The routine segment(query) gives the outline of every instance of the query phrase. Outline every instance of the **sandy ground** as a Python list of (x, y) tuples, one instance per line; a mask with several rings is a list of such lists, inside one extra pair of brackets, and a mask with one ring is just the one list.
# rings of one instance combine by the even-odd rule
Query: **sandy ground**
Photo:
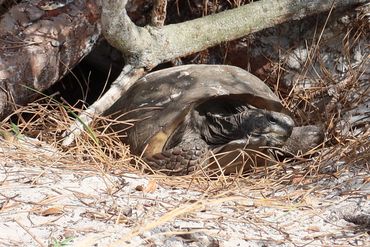
[[(138, 175), (117, 171), (111, 174), (85, 169), (76, 170), (64, 168), (61, 164), (63, 155), (54, 149), (46, 148), (39, 143), (13, 145), (2, 141), (0, 147), (0, 246), (245, 246), (369, 246), (370, 208), (369, 197), (370, 193), (370, 173), (367, 167), (353, 165), (334, 176), (322, 175), (315, 180), (302, 178), (299, 182), (292, 184), (275, 184), (269, 188), (264, 187), (263, 178), (260, 185), (249, 186), (247, 180), (239, 180), (233, 190), (221, 190), (217, 193), (208, 191), (202, 192), (190, 189), (179, 189), (161, 184), (161, 180), (145, 175)], [(300, 167), (289, 167), (286, 171), (288, 175)], [(29, 160), (21, 156), (29, 149)]]

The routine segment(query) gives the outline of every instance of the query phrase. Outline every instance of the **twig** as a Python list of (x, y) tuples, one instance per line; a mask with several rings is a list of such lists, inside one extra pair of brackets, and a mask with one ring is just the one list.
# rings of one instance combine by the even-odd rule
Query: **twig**
[(153, 6), (151, 16), (151, 25), (157, 27), (161, 27), (163, 26), (165, 22), (166, 16), (167, 0), (155, 0), (153, 4)]
[(31, 236), (33, 240), (37, 242), (38, 245), (42, 247), (46, 247), (46, 245), (44, 245), (41, 241), (37, 239), (35, 235), (30, 232), (25, 226), (16, 219), (13, 220), (25, 231)]
[(70, 127), (65, 133), (65, 138), (62, 144), (64, 146), (69, 146), (75, 139), (75, 138), (81, 134), (82, 130), (92, 122), (94, 116), (103, 114), (103, 112), (114, 104), (116, 100), (120, 98), (127, 89), (137, 81), (141, 77), (147, 72), (142, 68), (136, 68), (127, 64), (117, 79), (113, 83), (109, 90), (99, 99), (96, 101), (81, 114)]

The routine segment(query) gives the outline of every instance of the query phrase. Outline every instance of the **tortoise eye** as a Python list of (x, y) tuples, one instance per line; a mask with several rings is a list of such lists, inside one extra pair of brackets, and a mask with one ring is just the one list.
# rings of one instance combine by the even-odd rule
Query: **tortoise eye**
[(272, 116), (273, 115), (268, 114), (267, 116), (267, 120), (272, 124), (277, 124), (277, 119)]

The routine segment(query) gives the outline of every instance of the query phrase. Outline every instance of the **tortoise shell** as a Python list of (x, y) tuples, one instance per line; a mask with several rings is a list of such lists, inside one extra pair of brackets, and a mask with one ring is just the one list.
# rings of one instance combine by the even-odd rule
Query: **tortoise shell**
[[(272, 92), (270, 88), (259, 79), (250, 73), (240, 68), (226, 65), (185, 65), (170, 68), (150, 73), (136, 82), (105, 114), (110, 114), (115, 113), (117, 120), (133, 122), (133, 126), (127, 129), (127, 136), (124, 140), (130, 147), (132, 152), (139, 155), (143, 153), (146, 156), (151, 156), (162, 151), (168, 140), (180, 124), (184, 121), (186, 117), (196, 106), (213, 99), (223, 98), (223, 100), (236, 100), (255, 107), (272, 111), (281, 112), (285, 111), (278, 97)], [(123, 126), (116, 125), (115, 130), (122, 130)]]

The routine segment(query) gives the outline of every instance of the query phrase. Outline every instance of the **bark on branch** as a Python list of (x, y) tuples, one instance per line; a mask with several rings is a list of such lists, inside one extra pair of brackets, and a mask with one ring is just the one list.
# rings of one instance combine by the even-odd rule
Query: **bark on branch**
[(153, 7), (151, 15), (151, 25), (157, 27), (162, 27), (164, 24), (166, 17), (167, 0), (154, 0), (153, 5)]
[(65, 5), (49, 6), (42, 4), (47, 1), (32, 0), (17, 4), (2, 16), (0, 22), (0, 119), (5, 118), (15, 105), (21, 105), (31, 101), (35, 93), (31, 88), (37, 91), (41, 91), (49, 87), (57, 81), (64, 75), (86, 55), (87, 55), (100, 35), (100, 8), (94, 0), (86, 1), (73, 1)]
[(278, 24), (290, 20), (298, 20), (307, 16), (330, 10), (332, 8), (347, 7), (353, 5), (368, 2), (364, 0), (307, 0), (303, 1), (289, 0), (263, 0), (251, 3), (235, 9), (181, 23), (157, 27), (150, 26), (142, 27), (138, 27), (131, 21), (126, 12), (125, 7), (127, 1), (120, 1), (108, 0), (103, 2), (102, 22), (104, 35), (113, 46), (122, 51), (132, 64), (138, 67), (152, 68), (160, 63), (203, 50), (221, 43), (239, 38), (246, 35)]

